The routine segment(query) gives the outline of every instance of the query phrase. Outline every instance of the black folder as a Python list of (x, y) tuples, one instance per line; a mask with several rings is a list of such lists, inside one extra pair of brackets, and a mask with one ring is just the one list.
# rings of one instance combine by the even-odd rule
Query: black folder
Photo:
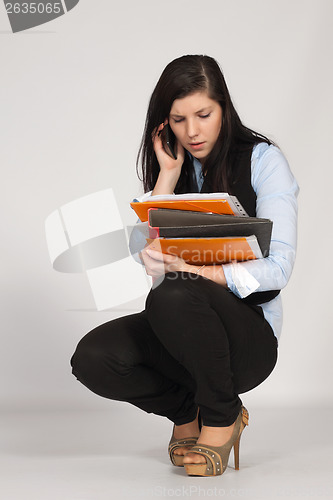
[(237, 236), (241, 237), (256, 236), (259, 245), (264, 258), (269, 255), (269, 250), (273, 223), (269, 219), (250, 217), (239, 217), (232, 215), (225, 215), (209, 213), (170, 209), (149, 208), (148, 213), (148, 220), (149, 234), (150, 238), (157, 238), (159, 237), (170, 238), (230, 237)]

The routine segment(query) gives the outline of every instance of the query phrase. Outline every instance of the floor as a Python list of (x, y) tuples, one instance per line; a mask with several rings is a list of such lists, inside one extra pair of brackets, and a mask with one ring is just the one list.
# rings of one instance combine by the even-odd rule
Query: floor
[(167, 445), (170, 438), (172, 423), (162, 417), (145, 413), (127, 404), (118, 402), (108, 411), (55, 412), (43, 413), (2, 413), (0, 419), (0, 500), (109, 500), (113, 499), (189, 498), (296, 499), (319, 498), (323, 500), (333, 499), (333, 443), (331, 425), (333, 418), (333, 409), (320, 410), (303, 408), (248, 408), (250, 413), (250, 425), (243, 432), (240, 449), (240, 471), (234, 470), (233, 451), (230, 455), (229, 466), (221, 477), (188, 477), (183, 467), (172, 467), (167, 454)]

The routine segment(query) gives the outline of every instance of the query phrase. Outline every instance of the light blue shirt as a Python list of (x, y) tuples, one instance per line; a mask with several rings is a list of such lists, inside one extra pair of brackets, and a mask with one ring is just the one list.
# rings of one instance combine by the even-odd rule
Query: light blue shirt
[[(297, 198), (299, 187), (282, 152), (276, 146), (260, 143), (253, 148), (251, 160), (251, 183), (257, 197), (256, 208), (256, 217), (269, 219), (273, 221), (272, 235), (269, 256), (265, 258), (233, 264), (224, 264), (223, 268), (229, 289), (240, 298), (244, 298), (244, 291), (248, 286), (248, 292), (283, 289), (288, 282), (293, 268), (296, 253), (297, 233)], [(271, 326), (276, 338), (280, 338), (282, 326), (282, 306), (281, 293), (275, 299), (261, 305), (265, 318)], [(204, 180), (202, 173), (201, 162), (194, 158), (194, 165), (198, 187), (200, 192)], [(140, 197), (140, 201), (145, 201), (150, 195), (152, 191)]]

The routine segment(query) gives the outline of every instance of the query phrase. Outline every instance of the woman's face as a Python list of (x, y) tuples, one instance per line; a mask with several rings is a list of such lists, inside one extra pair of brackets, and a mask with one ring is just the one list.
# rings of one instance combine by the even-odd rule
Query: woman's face
[(212, 150), (219, 135), (222, 123), (222, 110), (219, 103), (209, 98), (206, 91), (192, 93), (184, 98), (174, 100), (169, 115), (169, 124), (176, 137), (184, 148), (187, 150), (203, 164), (206, 158)]

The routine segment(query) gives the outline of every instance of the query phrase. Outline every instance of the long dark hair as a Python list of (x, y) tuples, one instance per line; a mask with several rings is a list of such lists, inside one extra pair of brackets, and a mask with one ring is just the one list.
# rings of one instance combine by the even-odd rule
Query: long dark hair
[[(212, 150), (204, 162), (203, 172), (213, 192), (228, 191), (235, 180), (236, 165), (240, 154), (250, 150), (257, 142), (273, 143), (268, 138), (244, 126), (241, 121), (234, 107), (222, 72), (216, 60), (206, 55), (185, 55), (174, 60), (166, 66), (151, 96), (148, 108), (143, 135), (136, 162), (137, 174), (140, 179), (138, 169), (141, 156), (142, 166), (142, 179), (145, 192), (152, 190), (156, 183), (160, 169), (153, 147), (152, 140), (153, 130), (168, 117), (174, 100), (182, 98), (192, 93), (200, 91), (207, 91), (209, 97), (219, 103), (222, 109), (222, 124), (219, 136)], [(190, 192), (193, 166), (189, 155), (185, 153), (185, 158), (177, 184), (174, 191), (176, 194)]]

